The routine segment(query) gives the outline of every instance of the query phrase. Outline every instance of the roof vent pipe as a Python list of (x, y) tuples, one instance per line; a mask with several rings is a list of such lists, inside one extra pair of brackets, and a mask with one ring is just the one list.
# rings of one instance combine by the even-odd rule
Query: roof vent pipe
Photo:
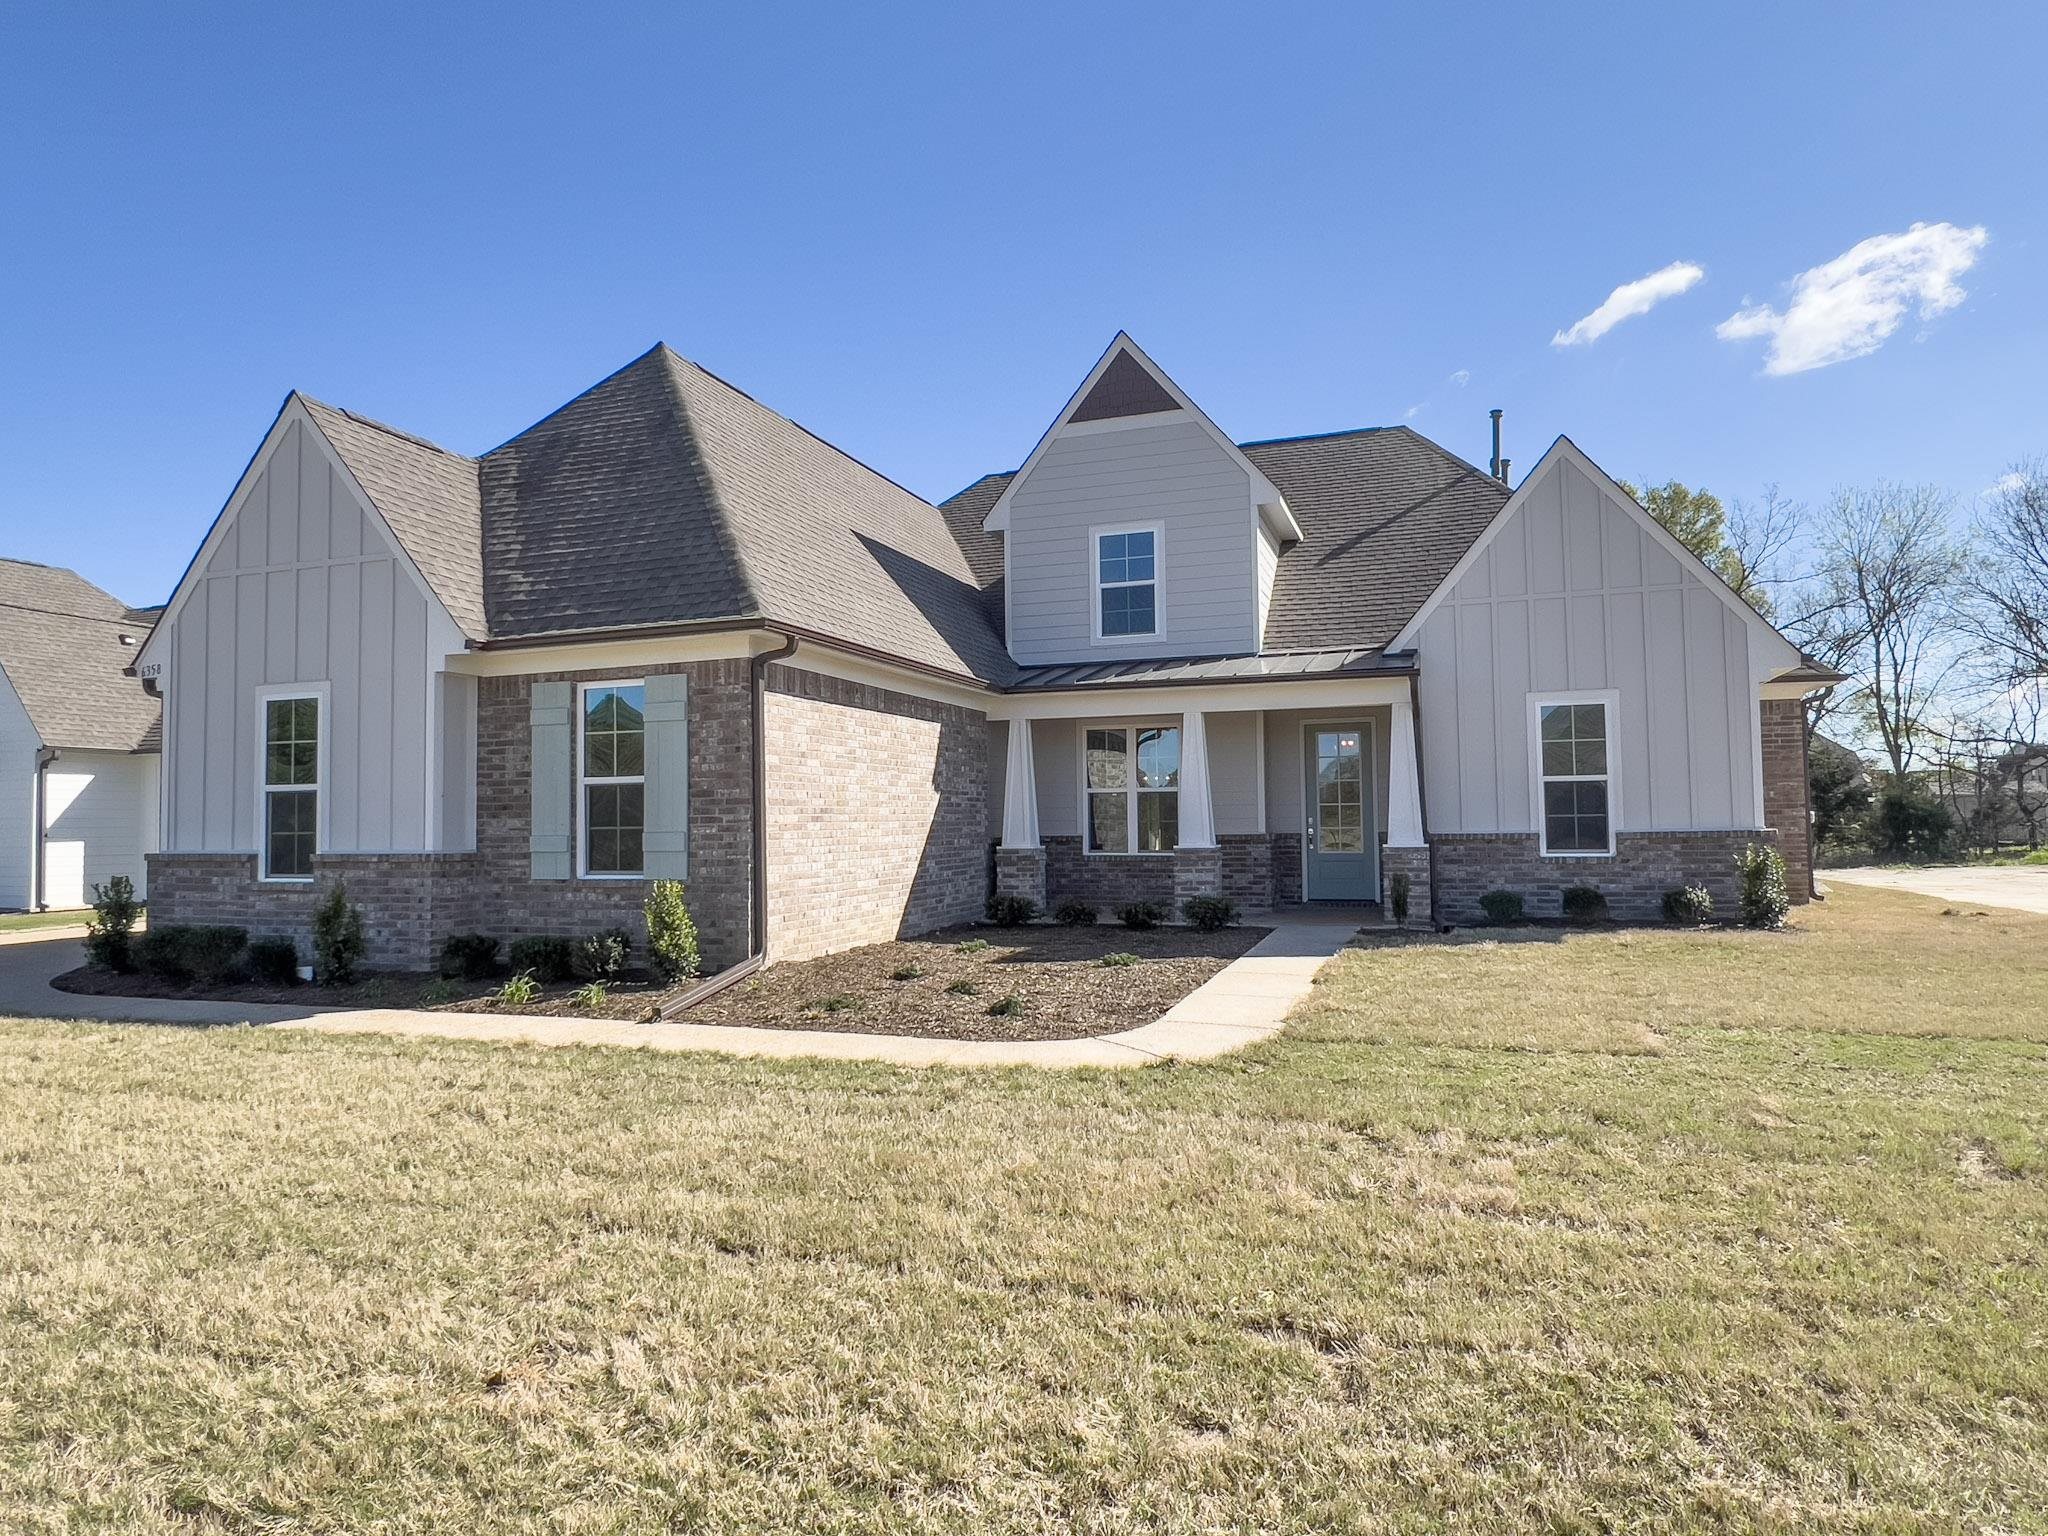
[(1503, 485), (1507, 484), (1510, 479), (1510, 461), (1504, 457), (1499, 459), (1498, 466), (1498, 478)]
[(1502, 408), (1494, 408), (1489, 412), (1492, 426), (1492, 455), (1490, 472), (1495, 479), (1505, 480), (1505, 467), (1501, 455), (1502, 438), (1501, 427), (1503, 412)]

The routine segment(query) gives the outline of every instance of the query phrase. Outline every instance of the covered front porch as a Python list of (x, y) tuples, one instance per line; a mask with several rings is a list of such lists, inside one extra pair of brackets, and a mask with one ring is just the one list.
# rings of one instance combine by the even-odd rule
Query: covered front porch
[(998, 892), (1031, 900), (1047, 910), (1075, 900), (1106, 910), (1145, 900), (1176, 910), (1190, 897), (1220, 895), (1253, 912), (1304, 904), (1370, 905), (1384, 902), (1398, 874), (1407, 878), (1410, 914), (1428, 916), (1429, 861), (1424, 839), (1414, 711), (1408, 676), (1379, 677), (1243, 683), (1203, 688), (1120, 688), (1015, 696), (990, 727), (991, 806)]

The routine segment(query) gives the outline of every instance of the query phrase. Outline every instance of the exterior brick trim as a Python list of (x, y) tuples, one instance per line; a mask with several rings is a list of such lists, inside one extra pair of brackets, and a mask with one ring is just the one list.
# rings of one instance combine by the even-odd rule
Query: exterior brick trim
[(1760, 701), (1760, 724), (1766, 824), (1775, 830), (1786, 867), (1788, 889), (1795, 904), (1808, 901), (1813, 895), (1813, 864), (1805, 705), (1800, 699)]
[(1627, 921), (1660, 920), (1662, 895), (1668, 890), (1693, 882), (1706, 887), (1720, 912), (1734, 912), (1739, 901), (1734, 856), (1751, 843), (1776, 843), (1776, 833), (1769, 830), (1618, 832), (1616, 855), (1600, 859), (1543, 856), (1535, 833), (1432, 834), (1433, 890), (1438, 921), (1471, 926), (1484, 920), (1479, 897), (1498, 888), (1522, 894), (1528, 916), (1560, 917), (1562, 890), (1585, 884), (1603, 892), (1613, 916)]

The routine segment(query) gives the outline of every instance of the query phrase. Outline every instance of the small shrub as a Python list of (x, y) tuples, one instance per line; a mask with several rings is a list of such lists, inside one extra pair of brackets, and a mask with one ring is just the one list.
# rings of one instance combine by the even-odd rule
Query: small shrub
[(135, 962), (148, 974), (168, 981), (218, 983), (233, 976), (248, 944), (245, 928), (217, 925), (169, 925), (146, 931), (133, 947)]
[(577, 957), (580, 973), (586, 978), (602, 981), (614, 980), (626, 971), (630, 958), (631, 942), (628, 933), (622, 928), (615, 927), (591, 936), (581, 944)]
[(980, 988), (978, 983), (972, 979), (962, 978), (949, 983), (945, 990), (950, 994), (960, 996), (972, 996), (978, 994)]
[(553, 935), (530, 935), (513, 940), (508, 951), (508, 961), (513, 971), (528, 974), (541, 984), (552, 984), (569, 979), (573, 974), (576, 956), (576, 944), (566, 937)]
[(1495, 925), (1504, 925), (1521, 921), (1524, 914), (1523, 899), (1519, 894), (1503, 890), (1495, 890), (1484, 894), (1480, 899), (1480, 905), (1488, 920)]
[(1000, 894), (989, 896), (985, 910), (986, 921), (998, 927), (1014, 927), (1029, 924), (1038, 916), (1039, 909), (1036, 903), (1025, 897)]
[(1199, 931), (1210, 932), (1234, 925), (1238, 919), (1238, 906), (1233, 902), (1220, 896), (1198, 896), (1189, 898), (1182, 905), (1182, 915), (1188, 924)]
[(1098, 920), (1097, 908), (1091, 903), (1075, 900), (1063, 901), (1054, 911), (1055, 921), (1064, 926), (1094, 926)]
[(576, 1007), (585, 1011), (596, 1011), (604, 1007), (608, 999), (608, 988), (603, 980), (593, 980), (576, 989), (571, 995), (570, 1001)]
[(419, 1004), (424, 1007), (436, 1007), (455, 1000), (460, 994), (460, 989), (449, 979), (436, 979), (422, 986), (419, 996)]
[(441, 977), (474, 980), (488, 977), (495, 970), (500, 941), (495, 937), (479, 933), (452, 934), (444, 940), (439, 956), (438, 970)]
[(1592, 923), (1605, 920), (1608, 915), (1608, 901), (1596, 887), (1579, 885), (1563, 889), (1561, 901), (1562, 909), (1566, 919), (1581, 923)]
[(986, 1012), (991, 1016), (1005, 1018), (1021, 1016), (1025, 1010), (1025, 1003), (1022, 994), (1013, 992), (989, 1005)]
[(134, 971), (133, 931), (142, 907), (135, 899), (132, 880), (124, 875), (115, 875), (104, 884), (95, 884), (93, 888), (94, 918), (84, 942), (88, 963), (120, 973)]
[(1713, 912), (1712, 896), (1704, 886), (1694, 884), (1668, 891), (1662, 896), (1662, 915), (1667, 922), (1697, 926), (1710, 920)]
[(1148, 930), (1157, 926), (1165, 918), (1165, 910), (1158, 902), (1142, 901), (1125, 904), (1117, 908), (1116, 915), (1120, 924), (1129, 930)]
[(956, 943), (952, 946), (955, 953), (968, 954), (979, 953), (986, 950), (990, 947), (989, 942), (985, 939), (977, 937), (963, 940)]
[(256, 939), (247, 944), (246, 966), (253, 979), (269, 985), (288, 986), (298, 982), (299, 959), (295, 944), (289, 937), (276, 936)]
[(680, 881), (656, 880), (652, 884), (644, 904), (650, 958), (657, 972), (667, 981), (673, 983), (696, 977), (701, 971), (701, 957), (697, 930), (686, 903), (686, 888)]
[(1751, 844), (1737, 854), (1735, 860), (1740, 885), (1739, 908), (1743, 925), (1753, 928), (1777, 929), (1782, 927), (1790, 905), (1783, 860), (1776, 849), (1767, 845)]
[(857, 1010), (861, 1005), (859, 999), (846, 994), (837, 994), (821, 999), (809, 1005), (815, 1010), (829, 1014), (836, 1014)]
[(1398, 925), (1405, 925), (1408, 920), (1412, 891), (1411, 877), (1406, 870), (1397, 869), (1389, 876), (1389, 904), (1393, 921)]
[(315, 913), (313, 925), (316, 977), (322, 985), (345, 985), (354, 979), (366, 953), (366, 941), (361, 910), (347, 901), (344, 883), (337, 882)]
[(1140, 963), (1140, 957), (1130, 952), (1111, 952), (1100, 957), (1097, 962), (1098, 966), (1106, 968), (1118, 968), (1132, 966)]
[(508, 979), (494, 994), (495, 1001), (510, 1006), (525, 1006), (533, 1004), (541, 997), (541, 987), (533, 975), (526, 971), (519, 971)]
[(916, 980), (922, 977), (925, 973), (922, 968), (914, 963), (900, 965), (892, 971), (890, 979), (896, 982), (907, 982)]

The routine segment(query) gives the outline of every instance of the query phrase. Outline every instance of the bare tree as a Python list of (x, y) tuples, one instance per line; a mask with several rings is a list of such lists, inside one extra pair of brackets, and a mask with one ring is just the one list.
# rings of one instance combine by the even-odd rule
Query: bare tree
[(1866, 488), (1837, 491), (1821, 516), (1817, 530), (1820, 592), (1827, 625), (1839, 629), (1861, 679), (1855, 697), (1890, 761), (1895, 783), (1903, 784), (1913, 764), (1924, 725), (1955, 662), (1954, 631), (1957, 598), (1966, 562), (1965, 547), (1952, 530), (1953, 499), (1935, 487), (1882, 483)]
[(2048, 677), (2048, 459), (2019, 462), (1990, 492), (1976, 525), (1977, 557), (1971, 568), (1971, 606), (1965, 617), (1975, 638), (1985, 647), (2006, 688), (2028, 686)]
[(1736, 501), (1726, 516), (1724, 542), (1725, 556), (1719, 569), (1734, 590), (1767, 617), (1778, 618), (1782, 593), (1794, 583), (1789, 567), (1791, 553), (1805, 528), (1806, 516), (1804, 505), (1785, 498), (1775, 483), (1765, 486), (1760, 501)]

